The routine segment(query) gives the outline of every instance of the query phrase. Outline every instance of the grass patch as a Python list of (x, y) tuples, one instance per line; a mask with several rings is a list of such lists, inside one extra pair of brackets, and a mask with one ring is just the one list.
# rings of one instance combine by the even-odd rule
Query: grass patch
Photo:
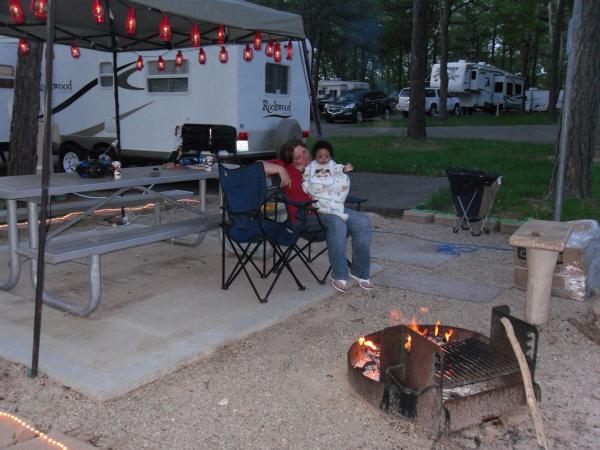
[[(556, 123), (550, 120), (547, 114), (542, 112), (511, 112), (505, 113), (498, 117), (493, 114), (478, 112), (471, 115), (453, 116), (449, 116), (445, 122), (436, 117), (426, 116), (426, 127), (448, 126), (452, 127), (457, 126), (504, 126), (527, 125), (548, 125)], [(408, 127), (408, 119), (403, 117), (400, 113), (395, 113), (391, 121), (375, 120), (369, 120), (353, 126), (366, 127)]]
[[(517, 219), (528, 217), (552, 219), (553, 200), (543, 198), (549, 183), (553, 162), (554, 146), (550, 144), (540, 144), (458, 139), (427, 139), (418, 141), (391, 136), (367, 137), (336, 137), (330, 139), (335, 149), (335, 158), (339, 163), (352, 162), (356, 171), (380, 173), (446, 177), (445, 172), (448, 167), (462, 167), (500, 173), (503, 177), (493, 209), (494, 214)], [(596, 164), (593, 181), (594, 199), (587, 201), (567, 199), (564, 206), (563, 220), (586, 218), (600, 219), (600, 191), (600, 174)], [(449, 190), (442, 190), (431, 197), (425, 208), (446, 211), (454, 210)]]

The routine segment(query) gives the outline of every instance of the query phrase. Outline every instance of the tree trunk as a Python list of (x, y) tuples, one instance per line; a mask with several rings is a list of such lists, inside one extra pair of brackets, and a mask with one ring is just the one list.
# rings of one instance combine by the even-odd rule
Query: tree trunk
[(536, 30), (533, 44), (532, 51), (530, 70), (530, 86), (536, 86), (537, 82), (537, 64), (538, 60), (539, 42), (540, 34), (539, 30)]
[(522, 61), (522, 66), (521, 73), (524, 78), (524, 83), (521, 104), (522, 111), (525, 109), (525, 97), (524, 93), (529, 87), (529, 76), (528, 78), (529, 70), (529, 63), (531, 44), (531, 34), (528, 32), (524, 41), (523, 40)]
[[(592, 165), (594, 156), (600, 156), (600, 78), (598, 74), (600, 70), (600, 30), (597, 25), (600, 21), (600, 2), (581, 1), (581, 26), (577, 47), (572, 49), (569, 58), (573, 58), (573, 85), (565, 87), (570, 90), (570, 107), (568, 113), (570, 119), (566, 124), (566, 132), (567, 152), (564, 191), (564, 198), (570, 198), (587, 199), (592, 197)], [(554, 174), (558, 165), (558, 148), (557, 148), (554, 167)], [(551, 188), (554, 193), (556, 179), (553, 175)], [(564, 118), (567, 111), (563, 111)]]
[(37, 162), (37, 145), (38, 123), (40, 100), (40, 86), (43, 43), (38, 41), (30, 40), (30, 53), (26, 56), (19, 55), (15, 79), (14, 98), (12, 115), (9, 157), (7, 175), (13, 175), (35, 174)]
[(415, 139), (421, 139), (426, 137), (425, 116), (425, 83), (427, 59), (427, 40), (426, 17), (428, 5), (428, 0), (413, 0), (413, 19), (411, 41), (410, 90), (409, 122), (407, 132), (407, 137)]
[(447, 67), (448, 59), (448, 29), (451, 4), (451, 0), (442, 0), (440, 12), (440, 62), (440, 72), (439, 119), (443, 121), (447, 119), (447, 101), (448, 79)]
[(491, 46), (491, 51), (490, 64), (495, 65), (496, 46), (497, 34), (497, 26), (494, 26), (492, 39)]
[(551, 55), (549, 71), (550, 83), (549, 90), (548, 115), (551, 120), (555, 121), (557, 117), (556, 104), (559, 96), (560, 86), (560, 74), (561, 70), (560, 63), (560, 55), (562, 52), (562, 37), (561, 37), (563, 25), (565, 4), (565, 0), (559, 0), (558, 5), (554, 14), (554, 18), (550, 18), (552, 24), (551, 41)]

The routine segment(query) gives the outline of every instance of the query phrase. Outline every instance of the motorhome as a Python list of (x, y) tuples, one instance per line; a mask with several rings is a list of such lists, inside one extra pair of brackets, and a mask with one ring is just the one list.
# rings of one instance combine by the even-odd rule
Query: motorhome
[[(203, 46), (207, 63), (199, 64), (199, 49), (182, 49), (183, 60), (176, 65), (176, 51), (147, 51), (117, 54), (122, 156), (154, 160), (164, 159), (180, 144), (186, 152), (207, 151), (250, 158), (273, 155), (277, 147), (290, 138), (308, 137), (310, 100), (305, 65), (301, 57), (302, 47), (300, 42), (294, 40), (291, 61), (285, 57), (278, 63), (256, 50), (251, 61), (243, 60), (244, 45)], [(58, 126), (61, 136), (59, 152), (60, 166), (69, 172), (91, 153), (110, 155), (116, 136), (112, 53), (83, 49), (78, 60), (72, 57), (68, 46), (56, 45), (55, 52), (53, 98), (53, 120)], [(3, 112), (0, 121), (0, 140), (7, 142), (12, 112), (14, 73), (17, 57), (17, 40), (2, 40), (0, 44), (0, 108)], [(219, 57), (223, 47), (227, 51), (228, 63), (221, 63)], [(140, 57), (143, 64), (141, 70), (136, 64)]]
[[(523, 104), (524, 86), (524, 78), (510, 73), (483, 62), (474, 63), (461, 60), (457, 62), (449, 62), (447, 67), (448, 79), (448, 92), (459, 98), (460, 104), (463, 112), (471, 112), (475, 110), (486, 110), (493, 111), (497, 109), (521, 109)], [(430, 87), (439, 88), (441, 83), (440, 76), (440, 64), (433, 64), (430, 80)]]

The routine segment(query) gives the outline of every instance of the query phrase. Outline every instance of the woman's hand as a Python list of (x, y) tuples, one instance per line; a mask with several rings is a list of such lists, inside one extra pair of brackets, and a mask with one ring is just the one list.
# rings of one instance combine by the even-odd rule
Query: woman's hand
[(278, 169), (278, 174), (281, 180), (280, 187), (289, 187), (291, 184), (291, 179), (287, 171), (284, 167), (278, 166), (277, 166), (279, 170)]

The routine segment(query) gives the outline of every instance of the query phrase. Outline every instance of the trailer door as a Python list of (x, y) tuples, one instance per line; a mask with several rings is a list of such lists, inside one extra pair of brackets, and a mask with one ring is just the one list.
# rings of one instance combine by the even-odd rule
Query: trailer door
[(0, 147), (0, 151), (6, 150), (2, 148), (6, 143), (6, 147), (10, 139), (10, 129), (13, 103), (15, 78), (15, 66), (4, 64), (0, 64)]

